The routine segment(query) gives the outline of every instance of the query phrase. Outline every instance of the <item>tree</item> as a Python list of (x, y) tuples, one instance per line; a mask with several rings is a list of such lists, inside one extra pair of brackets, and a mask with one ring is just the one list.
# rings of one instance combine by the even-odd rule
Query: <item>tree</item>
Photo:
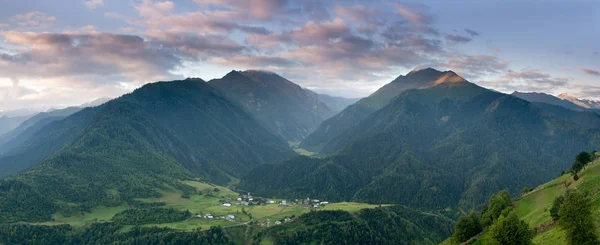
[(527, 245), (532, 244), (533, 233), (529, 227), (524, 221), (520, 220), (514, 212), (510, 212), (507, 216), (502, 215), (490, 228), (491, 235), (493, 239), (497, 244), (502, 245)]
[(598, 238), (596, 233), (595, 235), (595, 226), (592, 214), (592, 201), (583, 193), (577, 190), (568, 190), (565, 195), (564, 201), (559, 210), (559, 225), (566, 231), (568, 244), (577, 245), (587, 245), (598, 244)]
[(580, 152), (576, 157), (576, 161), (579, 162), (585, 166), (593, 160), (593, 155), (587, 152)]
[(478, 234), (483, 230), (483, 227), (480, 220), (480, 214), (476, 212), (472, 211), (468, 215), (460, 217), (455, 226), (455, 231), (454, 236), (456, 240), (460, 242), (464, 242), (468, 240)]
[(576, 161), (575, 161), (572, 166), (571, 169), (572, 173), (576, 174), (584, 168), (584, 164), (582, 162)]
[(506, 190), (503, 190), (498, 193), (490, 198), (489, 203), (482, 213), (482, 223), (486, 226), (493, 224), (495, 220), (499, 218), (503, 214), (507, 214), (512, 206), (512, 202), (510, 197), (510, 193)]
[(564, 196), (558, 196), (553, 202), (553, 204), (550, 210), (550, 214), (552, 218), (554, 221), (558, 221), (560, 216), (559, 217), (559, 212), (560, 208), (564, 202)]

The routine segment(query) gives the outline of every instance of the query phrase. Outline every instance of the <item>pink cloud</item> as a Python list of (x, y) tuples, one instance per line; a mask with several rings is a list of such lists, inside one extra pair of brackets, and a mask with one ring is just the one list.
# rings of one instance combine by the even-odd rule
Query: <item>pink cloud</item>
[(292, 30), (290, 34), (295, 40), (302, 42), (310, 43), (311, 42), (327, 40), (341, 37), (349, 33), (349, 28), (346, 24), (342, 19), (337, 18), (329, 22), (318, 23), (311, 21), (307, 23), (302, 27)]
[(596, 76), (600, 76), (600, 71), (588, 68), (580, 67), (579, 70), (588, 75)]
[(246, 12), (250, 18), (265, 20), (269, 19), (274, 15), (282, 8), (286, 5), (287, 1), (285, 0), (247, 0), (243, 1), (231, 0), (196, 0), (194, 1), (202, 6), (209, 6), (209, 5), (228, 8), (231, 10), (241, 12)]

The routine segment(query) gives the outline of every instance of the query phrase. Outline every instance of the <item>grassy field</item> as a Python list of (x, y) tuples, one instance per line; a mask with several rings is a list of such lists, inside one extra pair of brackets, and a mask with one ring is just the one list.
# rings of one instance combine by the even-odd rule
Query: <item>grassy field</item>
[[(184, 183), (195, 188), (199, 194), (193, 194), (188, 197), (184, 197), (182, 192), (173, 190), (161, 192), (162, 196), (158, 198), (137, 198), (138, 201), (149, 203), (161, 202), (165, 204), (163, 207), (185, 211), (186, 210), (190, 211), (194, 216), (184, 221), (160, 224), (146, 224), (145, 227), (166, 227), (184, 230), (190, 230), (198, 228), (207, 229), (213, 226), (229, 227), (244, 224), (252, 219), (260, 223), (267, 220), (273, 222), (284, 219), (285, 217), (298, 216), (311, 211), (301, 205), (281, 206), (278, 204), (272, 204), (252, 206), (238, 205), (237, 199), (240, 194), (226, 187), (211, 184), (197, 181), (185, 181)], [(110, 221), (113, 216), (118, 213), (131, 207), (125, 205), (115, 207), (102, 207), (94, 208), (91, 213), (87, 213), (66, 217), (58, 213), (53, 215), (53, 221), (49, 222), (41, 223), (47, 225), (70, 224), (77, 229), (95, 222), (103, 222)], [(372, 205), (360, 203), (346, 202), (341, 203), (334, 203), (318, 208), (318, 210), (343, 210), (351, 212), (355, 212), (361, 209), (378, 207), (378, 205)], [(201, 218), (195, 217), (196, 214), (207, 214), (209, 213), (217, 218), (213, 219)], [(220, 219), (221, 216), (234, 215), (236, 220), (231, 221)], [(221, 205), (225, 202), (234, 204), (229, 207)], [(124, 231), (131, 228), (131, 226), (125, 226)], [(279, 202), (282, 200), (276, 199), (267, 199)]]
[(80, 228), (86, 225), (97, 222), (104, 222), (109, 221), (115, 214), (121, 212), (129, 207), (125, 205), (115, 207), (99, 207), (92, 209), (92, 212), (83, 214), (66, 217), (58, 213), (53, 215), (53, 221), (41, 223), (38, 224), (49, 225), (69, 224), (76, 228)]

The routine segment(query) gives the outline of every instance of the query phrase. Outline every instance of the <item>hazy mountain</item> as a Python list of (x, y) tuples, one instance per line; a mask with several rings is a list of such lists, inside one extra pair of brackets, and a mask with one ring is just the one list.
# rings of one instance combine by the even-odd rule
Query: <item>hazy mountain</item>
[(212, 80), (208, 83), (226, 93), (227, 97), (243, 106), (249, 112), (265, 125), (269, 129), (288, 141), (292, 142), (296, 142), (301, 140), (315, 129), (321, 122), (335, 114), (335, 111), (331, 109), (324, 103), (320, 99), (315, 93), (308, 92), (290, 81), (274, 73), (262, 71), (232, 71), (222, 78)]
[[(57, 211), (69, 212), (99, 205), (113, 205), (130, 200), (134, 197), (160, 196), (157, 190), (164, 188), (176, 188), (186, 192), (189, 188), (181, 184), (178, 180), (199, 177), (215, 183), (225, 184), (236, 177), (240, 177), (252, 168), (261, 164), (278, 162), (295, 155), (285, 142), (267, 130), (244, 110), (224, 97), (221, 92), (199, 79), (189, 79), (184, 81), (162, 82), (145, 85), (131, 93), (97, 107), (84, 109), (62, 120), (50, 123), (41, 130), (39, 135), (31, 139), (27, 147), (12, 155), (0, 159), (0, 166), (17, 163), (42, 149), (47, 149), (40, 165), (28, 171), (6, 179), (0, 185), (1, 222), (20, 220), (48, 220), (51, 214)], [(31, 166), (39, 163), (26, 159)]]
[(279, 165), (261, 166), (249, 173), (240, 183), (241, 188), (267, 196), (290, 197), (317, 196), (331, 200), (350, 200), (377, 203), (394, 203), (429, 209), (440, 209), (456, 207), (470, 208), (482, 203), (492, 194), (504, 188), (516, 193), (526, 186), (533, 187), (548, 180), (571, 165), (572, 156), (583, 149), (593, 149), (600, 144), (600, 130), (583, 127), (531, 103), (513, 96), (491, 91), (468, 82), (451, 72), (447, 72), (430, 88), (405, 91), (385, 106), (344, 130), (324, 145), (323, 152), (332, 156), (319, 159), (300, 157)]
[[(46, 112), (41, 112), (29, 118), (10, 131), (0, 135), (0, 156), (8, 152), (13, 149), (21, 147), (32, 137), (36, 135), (38, 131), (48, 124), (55, 121), (63, 119), (66, 117), (87, 107), (94, 107), (105, 103), (112, 99), (107, 97), (102, 97), (76, 107), (70, 107), (62, 109), (50, 110)], [(4, 176), (10, 173), (0, 173), (0, 177)]]
[(10, 117), (16, 117), (31, 116), (45, 110), (46, 109), (20, 109), (16, 110), (11, 110), (1, 111), (0, 109), (0, 117), (5, 117), (3, 116)]
[(96, 99), (95, 99), (89, 102), (85, 103), (80, 106), (81, 107), (85, 108), (86, 107), (95, 107), (103, 104), (113, 99), (114, 98), (106, 97), (101, 97)]
[(307, 89), (305, 89), (308, 93), (312, 93), (317, 96), (322, 102), (335, 112), (339, 112), (343, 110), (347, 107), (355, 103), (360, 99), (358, 98), (348, 98), (342, 97), (332, 96), (325, 94), (320, 94)]
[(568, 109), (581, 111), (587, 108), (585, 108), (572, 102), (568, 100), (562, 99), (549, 94), (532, 92), (530, 93), (524, 93), (516, 91), (512, 93), (512, 95), (531, 102), (536, 102), (549, 104), (554, 105), (561, 106)]
[(4, 116), (0, 117), (0, 137), (4, 134), (14, 129), (23, 122), (29, 118), (29, 116), (17, 116), (13, 117)]
[(579, 99), (575, 97), (565, 93), (558, 95), (558, 98), (568, 101), (572, 102), (572, 103), (584, 108), (589, 109), (600, 109), (600, 101), (588, 100), (583, 99)]
[(454, 73), (449, 71), (443, 72), (430, 68), (414, 70), (404, 76), (400, 76), (388, 84), (384, 86), (369, 96), (348, 107), (333, 117), (325, 121), (312, 133), (301, 142), (300, 147), (315, 152), (320, 151), (327, 143), (345, 130), (367, 117), (372, 113), (383, 107), (401, 93), (409, 89), (425, 88), (441, 82)]
[[(38, 131), (48, 124), (55, 121), (60, 120), (82, 109), (78, 107), (71, 107), (63, 109), (54, 110), (47, 112), (42, 112), (35, 115), (20, 124), (12, 130), (0, 136), (0, 156), (8, 152), (13, 149), (21, 147), (30, 139), (36, 135)], [(5, 174), (0, 172), (0, 178)]]

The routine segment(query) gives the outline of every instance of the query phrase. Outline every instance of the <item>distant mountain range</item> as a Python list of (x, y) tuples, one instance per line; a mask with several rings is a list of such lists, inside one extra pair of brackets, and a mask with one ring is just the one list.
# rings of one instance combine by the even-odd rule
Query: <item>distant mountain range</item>
[(438, 209), (461, 207), (467, 209), (481, 204), (492, 194), (506, 188), (515, 193), (525, 186), (535, 186), (551, 178), (570, 165), (572, 157), (581, 150), (592, 150), (600, 145), (600, 119), (597, 114), (584, 111), (577, 111), (542, 103), (532, 103), (514, 96), (491, 91), (471, 83), (450, 71), (442, 72), (431, 69), (423, 69), (401, 76), (372, 95), (356, 103), (325, 122), (299, 145), (318, 152), (322, 158), (299, 157), (283, 164), (260, 166), (248, 174), (240, 183), (240, 188), (264, 195), (288, 197), (318, 196), (332, 200), (350, 200), (374, 203), (397, 203), (419, 208)]
[(581, 111), (584, 110), (591, 110), (600, 111), (600, 102), (597, 101), (580, 99), (565, 93), (555, 96), (548, 94), (531, 92), (533, 93), (524, 93), (515, 91), (512, 95), (527, 100), (531, 102), (537, 102), (560, 106), (564, 107), (568, 109)]

